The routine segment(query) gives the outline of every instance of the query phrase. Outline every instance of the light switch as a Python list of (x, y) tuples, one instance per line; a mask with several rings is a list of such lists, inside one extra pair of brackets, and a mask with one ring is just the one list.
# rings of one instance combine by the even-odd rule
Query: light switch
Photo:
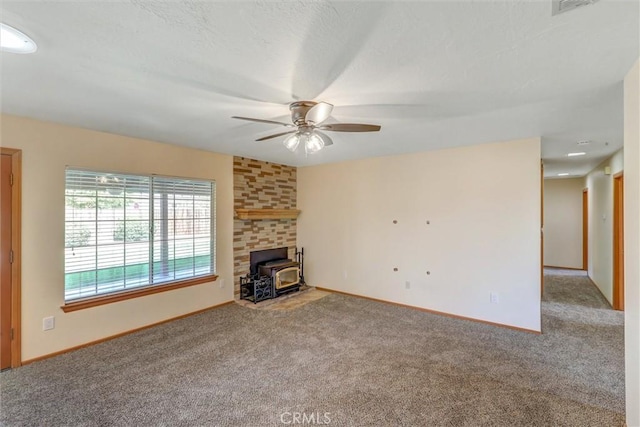
[(52, 316), (48, 317), (43, 318), (43, 329), (44, 331), (49, 330), (51, 330), (55, 328), (55, 318)]

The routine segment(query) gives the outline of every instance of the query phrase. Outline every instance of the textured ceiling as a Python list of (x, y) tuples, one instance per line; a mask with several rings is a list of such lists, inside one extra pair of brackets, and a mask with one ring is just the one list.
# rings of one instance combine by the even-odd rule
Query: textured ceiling
[[(3, 1), (1, 20), (22, 30), (36, 41), (40, 49), (33, 55), (2, 54), (2, 112), (292, 165), (306, 165), (536, 136), (542, 136), (547, 175), (565, 172), (581, 175), (622, 146), (622, 79), (639, 56), (639, 2), (608, 0), (551, 17), (551, 1), (427, 1), (421, 2), (233, 1), (132, 1), (110, 2)], [(229, 117), (236, 115), (288, 121), (288, 102), (303, 100), (323, 100), (335, 105), (332, 121), (382, 124), (382, 132), (363, 134), (332, 133), (335, 144), (314, 155), (292, 154), (281, 145), (282, 138), (257, 143), (252, 140), (285, 129), (275, 126), (237, 121)], [(590, 140), (586, 157), (567, 159), (566, 154), (577, 149), (578, 140)]]

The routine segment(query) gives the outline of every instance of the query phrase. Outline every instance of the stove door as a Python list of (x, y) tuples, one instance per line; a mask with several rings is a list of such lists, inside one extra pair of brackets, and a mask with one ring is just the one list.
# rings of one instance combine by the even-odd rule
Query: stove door
[(281, 289), (293, 286), (299, 283), (299, 267), (288, 267), (280, 270), (276, 272), (275, 277), (275, 289)]

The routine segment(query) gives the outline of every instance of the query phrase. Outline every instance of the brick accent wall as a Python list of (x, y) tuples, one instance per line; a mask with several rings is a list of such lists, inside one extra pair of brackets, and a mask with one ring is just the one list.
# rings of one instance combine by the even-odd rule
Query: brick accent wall
[[(296, 209), (297, 171), (295, 167), (276, 164), (240, 157), (234, 157), (234, 208), (257, 209), (271, 208), (278, 209)], [(249, 255), (250, 251), (276, 248), (285, 246), (289, 248), (289, 258), (294, 259), (297, 236), (296, 231), (296, 220), (244, 220), (234, 219), (234, 297), (239, 300), (240, 277), (246, 275), (249, 271)]]

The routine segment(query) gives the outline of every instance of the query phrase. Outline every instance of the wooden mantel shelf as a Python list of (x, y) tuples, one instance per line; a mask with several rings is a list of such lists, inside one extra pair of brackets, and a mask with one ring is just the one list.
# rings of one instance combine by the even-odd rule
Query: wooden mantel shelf
[(235, 209), (237, 219), (246, 220), (276, 219), (296, 219), (301, 211), (296, 209)]

